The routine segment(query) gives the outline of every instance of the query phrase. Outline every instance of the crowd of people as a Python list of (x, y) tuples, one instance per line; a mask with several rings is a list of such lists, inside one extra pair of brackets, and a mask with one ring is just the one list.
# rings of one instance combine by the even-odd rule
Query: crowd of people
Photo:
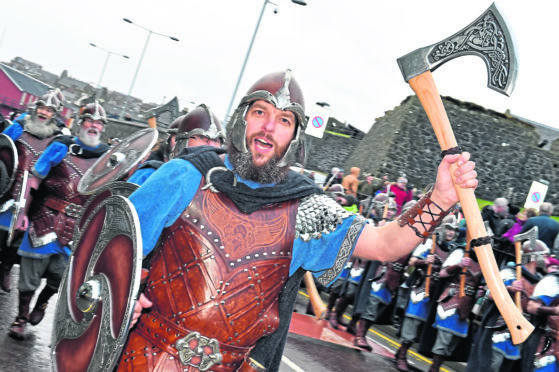
[[(459, 205), (445, 218), (430, 239), (418, 245), (412, 252), (393, 261), (364, 261), (358, 258), (350, 260), (343, 275), (329, 289), (326, 319), (332, 328), (344, 330), (354, 336), (354, 345), (368, 351), (373, 348), (366, 338), (367, 329), (376, 324), (392, 324), (402, 343), (394, 355), (398, 371), (412, 371), (407, 359), (408, 350), (415, 344), (417, 352), (433, 359), (429, 372), (438, 371), (445, 360), (466, 362), (468, 371), (553, 371), (557, 369), (556, 341), (559, 330), (557, 322), (559, 312), (558, 261), (555, 257), (559, 242), (559, 223), (552, 218), (553, 205), (545, 201), (538, 210), (531, 208), (521, 210), (502, 196), (480, 210), (488, 231), (505, 286), (512, 297), (519, 296), (522, 312), (537, 328), (523, 344), (514, 345), (503, 318), (499, 313), (485, 282), (474, 250), (469, 248), (466, 223)], [(382, 225), (407, 212), (421, 197), (406, 186), (406, 177), (400, 177), (394, 183), (366, 174), (362, 181), (332, 181), (327, 177), (323, 187), (342, 205), (347, 208), (349, 203), (355, 203), (354, 207), (375, 225)], [(364, 190), (359, 201), (351, 199), (352, 190), (345, 187), (356, 183), (359, 190)], [(521, 258), (516, 257), (515, 243), (521, 248)], [(521, 262), (521, 276), (517, 271), (517, 262)], [(332, 174), (336, 174), (339, 168), (333, 168)]]
[[(344, 178), (342, 169), (334, 168), (321, 188), (311, 179), (289, 168), (302, 159), (306, 122), (304, 98), (300, 87), (289, 70), (265, 75), (251, 86), (236, 108), (224, 132), (218, 119), (205, 104), (174, 121), (166, 137), (132, 175), (119, 180), (140, 186), (129, 197), (140, 225), (146, 282), (135, 301), (132, 324), (115, 367), (119, 371), (187, 371), (206, 370), (233, 371), (278, 371), (288, 331), (291, 314), (302, 278), (308, 270), (322, 286), (329, 287), (328, 317), (332, 327), (354, 333), (356, 347), (372, 350), (365, 334), (374, 323), (398, 323), (401, 346), (395, 355), (398, 369), (408, 371), (407, 351), (417, 342), (419, 350), (433, 357), (433, 372), (444, 362), (470, 349), (469, 363), (502, 363), (519, 359), (518, 355), (532, 355), (522, 362), (543, 368), (555, 362), (553, 350), (557, 330), (555, 296), (536, 282), (555, 283), (553, 245), (552, 207), (544, 202), (537, 217), (511, 212), (511, 206), (498, 200), (484, 214), (499, 245), (501, 272), (511, 294), (521, 293), (523, 311), (536, 317), (542, 326), (527, 345), (511, 345), (506, 329), (499, 328), (500, 320), (490, 321), (491, 295), (487, 293), (474, 251), (467, 248), (467, 229), (457, 204), (456, 187), (467, 189), (477, 187), (477, 173), (468, 153), (446, 155), (438, 165), (437, 178), (421, 194), (413, 191), (404, 175), (393, 182), (367, 174), (361, 179), (359, 168), (351, 168)], [(3, 132), (15, 144), (19, 161), (12, 178), (8, 164), (0, 161), (0, 226), (7, 231), (0, 241), (0, 289), (11, 292), (10, 271), (19, 262), (18, 311), (8, 333), (17, 340), (24, 339), (29, 326), (41, 323), (50, 298), (56, 293), (73, 247), (74, 226), (82, 216), (89, 196), (78, 194), (77, 185), (86, 170), (111, 147), (99, 140), (108, 122), (102, 106), (96, 101), (82, 108), (74, 135), (65, 135), (56, 118), (64, 98), (59, 91), (50, 91), (33, 104), (28, 113), (15, 118)], [(504, 234), (513, 228), (521, 234), (536, 225), (541, 230), (540, 240), (523, 243), (523, 278), (509, 278), (510, 245), (516, 243)], [(492, 332), (488, 339), (479, 336), (471, 349), (458, 346), (474, 339), (473, 332)], [(491, 356), (485, 346), (476, 355), (480, 342), (493, 342)], [(351, 321), (345, 324), (344, 313), (352, 307)], [(489, 323), (491, 328), (476, 327), (476, 320)], [(39, 291), (41, 279), (46, 277), (46, 285)]]

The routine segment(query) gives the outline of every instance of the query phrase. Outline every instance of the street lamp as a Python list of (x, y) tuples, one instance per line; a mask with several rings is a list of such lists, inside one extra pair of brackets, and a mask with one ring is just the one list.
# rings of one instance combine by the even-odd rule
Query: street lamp
[(100, 95), (101, 87), (101, 82), (105, 72), (110, 56), (113, 54), (120, 56), (126, 59), (130, 58), (126, 55), (125, 55), (108, 50), (95, 44), (90, 42), (89, 45), (93, 47), (97, 48), (106, 52), (107, 54), (101, 73), (98, 80), (97, 86), (98, 90), (96, 94), (96, 99), (98, 99)]
[[(224, 121), (225, 126), (229, 120), (230, 112), (236, 96), (248, 59), (250, 55), (253, 44), (256, 36), (266, 7), (268, 3), (270, 3), (277, 6), (278, 5), (268, 0), (264, 0), (264, 1), (257, 23), (250, 42), (249, 47), (245, 56), (243, 64), (235, 86), (234, 91), (229, 104)], [(294, 3), (300, 5), (305, 6), (308, 4), (303, 0), (290, 0)], [(277, 11), (274, 12), (277, 13)]]
[(123, 119), (127, 107), (128, 101), (130, 97), (138, 75), (144, 56), (152, 34), (153, 34), (165, 37), (177, 42), (180, 40), (175, 37), (159, 33), (151, 30), (134, 22), (127, 18), (122, 18), (122, 20), (126, 22), (134, 25), (143, 29), (147, 31), (148, 33), (137, 67), (130, 87), (124, 103), (122, 112), (121, 113), (120, 118)]

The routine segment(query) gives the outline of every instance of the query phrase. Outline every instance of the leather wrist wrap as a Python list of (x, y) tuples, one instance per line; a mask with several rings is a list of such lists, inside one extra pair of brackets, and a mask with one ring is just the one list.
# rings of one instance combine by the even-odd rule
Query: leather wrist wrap
[[(433, 201), (431, 199), (432, 189), (427, 193), (411, 208), (406, 212), (399, 216), (397, 220), (400, 227), (407, 225), (415, 232), (415, 234), (425, 242), (448, 213), (452, 207), (445, 211)], [(423, 231), (421, 231), (415, 226), (416, 222), (420, 224)]]

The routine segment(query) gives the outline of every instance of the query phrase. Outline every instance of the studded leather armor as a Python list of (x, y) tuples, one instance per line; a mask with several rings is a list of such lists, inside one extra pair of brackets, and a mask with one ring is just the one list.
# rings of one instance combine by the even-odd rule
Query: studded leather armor
[(34, 165), (41, 154), (46, 148), (52, 139), (52, 137), (45, 139), (40, 139), (24, 131), (23, 134), (14, 142), (18, 152), (18, 166), (14, 182), (12, 186), (11, 193), (7, 193), (0, 202), (3, 202), (9, 199), (18, 200), (22, 187), (23, 176), (25, 170), (30, 170)]
[(91, 158), (87, 159), (68, 153), (61, 163), (51, 169), (47, 178), (43, 180), (39, 189), (39, 193), (48, 197), (33, 202), (30, 212), (29, 236), (33, 246), (38, 246), (46, 244), (58, 239), (62, 245), (67, 245), (72, 238), (75, 224), (83, 205), (87, 201), (87, 196), (78, 193), (77, 188), (80, 180), (87, 169), (93, 165), (97, 158)]
[[(432, 265), (430, 282), (429, 289), (429, 294), (435, 293), (435, 290), (438, 283), (439, 277), (439, 273), (441, 269), (441, 262), (444, 262), (449, 255), (449, 251), (442, 250), (437, 244), (435, 248), (434, 255), (438, 258), (437, 263)], [(426, 289), (425, 291), (426, 280), (425, 282), (427, 270), (425, 269), (418, 269), (421, 270), (421, 274), (414, 285), (412, 286), (411, 295), (411, 300), (415, 303), (422, 301), (426, 295)], [(419, 252), (414, 252), (414, 256), (417, 256)]]
[(298, 201), (292, 201), (261, 208), (249, 215), (241, 213), (227, 196), (199, 188), (192, 202), (172, 226), (164, 229), (152, 260), (145, 294), (153, 303), (149, 314), (142, 316), (130, 335), (119, 365), (118, 371), (146, 370), (155, 371), (195, 371), (207, 369), (214, 371), (236, 371), (258, 339), (274, 332), (279, 326), (278, 295), (288, 278), (294, 237)]
[(394, 292), (398, 288), (401, 283), (404, 271), (405, 271), (408, 258), (407, 256), (404, 256), (395, 261), (391, 262), (383, 262), (381, 266), (380, 264), (376, 277), (379, 278), (374, 281), (373, 286), (380, 288), (385, 285), (390, 292)]

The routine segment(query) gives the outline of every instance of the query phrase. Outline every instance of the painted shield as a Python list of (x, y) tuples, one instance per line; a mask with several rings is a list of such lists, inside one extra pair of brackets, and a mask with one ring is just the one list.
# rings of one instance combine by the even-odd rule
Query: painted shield
[(15, 144), (10, 137), (0, 132), (0, 200), (10, 190), (14, 182), (18, 165), (18, 153)]
[[(121, 181), (115, 181), (117, 182), (112, 182), (98, 189), (87, 201), (82, 209), (80, 214), (77, 219), (77, 222), (74, 228), (73, 238), (72, 241), (77, 242), (87, 219), (101, 202), (113, 195), (120, 195), (126, 198), (139, 188), (139, 186), (135, 184)], [(73, 243), (71, 245), (73, 249)]]
[(78, 185), (78, 192), (81, 194), (89, 195), (111, 182), (121, 180), (130, 172), (132, 168), (144, 159), (151, 150), (158, 138), (158, 130), (151, 128), (146, 128), (135, 133), (114, 146), (96, 161), (87, 171), (81, 179)]
[(119, 195), (114, 195), (99, 203), (83, 225), (83, 232), (78, 239), (69, 261), (60, 287), (53, 328), (51, 355), (53, 370), (62, 372), (83, 371), (111, 371), (118, 361), (127, 337), (140, 285), (142, 252), (139, 223), (134, 207), (128, 199)]

